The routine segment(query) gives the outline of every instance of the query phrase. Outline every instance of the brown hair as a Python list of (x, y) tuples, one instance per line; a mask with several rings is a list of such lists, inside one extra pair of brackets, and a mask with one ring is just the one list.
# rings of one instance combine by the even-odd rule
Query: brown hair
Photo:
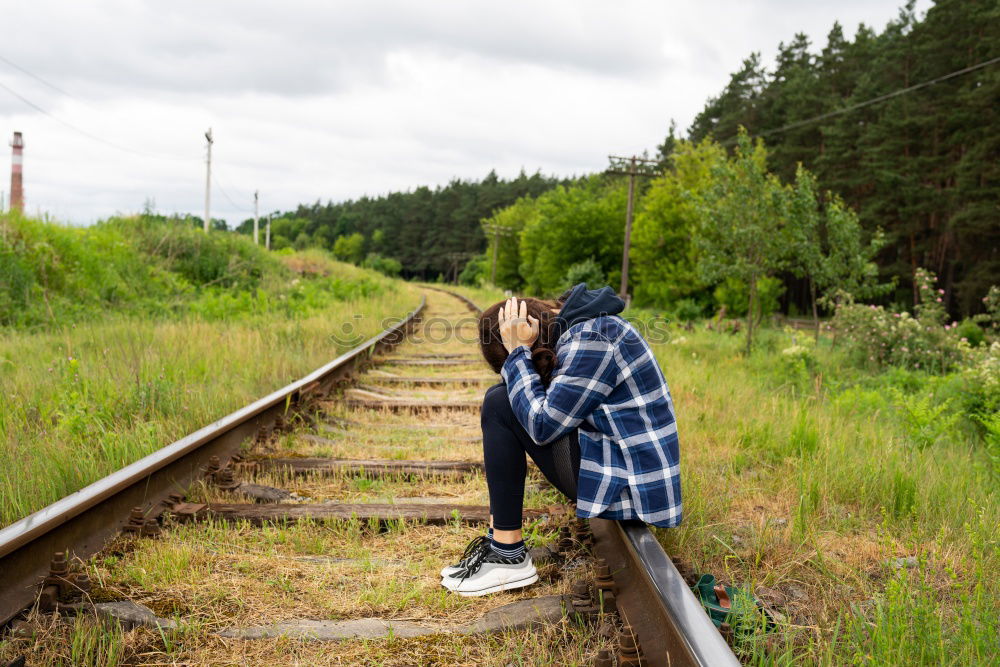
[[(556, 302), (531, 298), (519, 299), (526, 304), (527, 314), (539, 320), (539, 336), (531, 346), (532, 360), (543, 384), (547, 386), (556, 367), (555, 343), (557, 338), (553, 309), (557, 309), (560, 304)], [(509, 354), (502, 342), (499, 330), (499, 312), (506, 302), (502, 301), (482, 311), (479, 321), (479, 338), (480, 348), (484, 358), (494, 371), (499, 373)]]

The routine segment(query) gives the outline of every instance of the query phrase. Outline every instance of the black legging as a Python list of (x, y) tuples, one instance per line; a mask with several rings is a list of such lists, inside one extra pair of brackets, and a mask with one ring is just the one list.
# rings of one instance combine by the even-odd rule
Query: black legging
[(489, 388), (484, 398), (481, 416), (485, 468), (494, 528), (500, 530), (516, 530), (522, 528), (523, 499), (527, 465), (525, 454), (529, 455), (542, 473), (556, 488), (575, 502), (580, 464), (580, 451), (576, 429), (553, 443), (545, 445), (536, 444), (514, 415), (505, 385), (501, 383)]

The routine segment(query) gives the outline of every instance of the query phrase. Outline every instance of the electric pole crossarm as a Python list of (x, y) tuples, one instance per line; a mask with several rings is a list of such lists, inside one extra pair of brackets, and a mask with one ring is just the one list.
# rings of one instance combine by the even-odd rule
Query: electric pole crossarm
[(636, 156), (626, 157), (609, 155), (610, 166), (606, 173), (610, 174), (627, 175), (629, 178), (622, 264), (620, 289), (619, 294), (623, 299), (628, 300), (628, 280), (631, 233), (634, 204), (635, 181), (637, 177), (651, 177), (659, 175), (658, 162), (647, 158), (640, 158)]
[(496, 270), (498, 255), (499, 242), (501, 236), (514, 236), (518, 232), (512, 228), (494, 224), (483, 224), (484, 231), (494, 234), (494, 238), (492, 258), (491, 280), (491, 284), (496, 284)]

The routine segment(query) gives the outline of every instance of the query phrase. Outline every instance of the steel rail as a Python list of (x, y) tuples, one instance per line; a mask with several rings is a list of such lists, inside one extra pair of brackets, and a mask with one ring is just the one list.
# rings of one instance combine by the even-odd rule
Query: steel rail
[[(618, 590), (616, 596), (623, 620), (632, 628), (643, 651), (643, 663), (655, 667), (663, 666), (734, 667), (740, 663), (648, 526), (640, 521), (617, 521), (591, 518), (590, 523), (595, 538), (594, 553), (607, 561)], [(439, 288), (432, 288), (458, 298), (477, 313), (483, 312), (476, 304), (464, 296)]]
[(426, 304), (423, 296), (417, 308), (382, 332), (300, 379), (204, 427), (0, 530), (0, 571), (4, 580), (0, 594), (0, 625), (7, 622), (34, 602), (54, 552), (66, 551), (70, 557), (87, 558), (100, 550), (108, 539), (117, 534), (128, 521), (132, 508), (139, 507), (155, 514), (169, 494), (183, 491), (204, 473), (205, 466), (213, 455), (223, 459), (237, 453), (243, 443), (263, 429), (269, 429), (293, 406), (312, 395), (322, 395), (347, 376), (359, 362), (400, 342), (409, 328), (418, 320)]

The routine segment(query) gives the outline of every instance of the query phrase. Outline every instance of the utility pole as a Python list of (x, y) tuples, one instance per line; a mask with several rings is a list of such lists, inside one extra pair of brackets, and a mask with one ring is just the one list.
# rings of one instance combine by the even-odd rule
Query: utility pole
[[(451, 280), (454, 284), (458, 284), (459, 270), (459, 263), (463, 260), (468, 260), (473, 257), (473, 253), (463, 252), (454, 252), (450, 253), (446, 253), (445, 258), (452, 262), (447, 272), (452, 276)], [(445, 280), (449, 280), (447, 274)]]
[(205, 207), (204, 230), (208, 234), (210, 227), (210, 202), (211, 180), (211, 160), (213, 140), (212, 131), (210, 127), (205, 134), (207, 142), (206, 177), (205, 202)]
[(254, 191), (254, 213), (253, 236), (255, 245), (259, 245), (258, 237), (259, 235), (259, 191)]
[(486, 223), (483, 227), (485, 231), (494, 234), (494, 242), (492, 256), (491, 284), (496, 285), (496, 271), (498, 255), (498, 249), (501, 236), (514, 236), (518, 232), (512, 228), (494, 224)]
[(10, 195), (10, 207), (11, 211), (21, 212), (24, 206), (23, 187), (23, 152), (24, 144), (21, 132), (14, 132), (11, 144), (12, 150), (11, 184)]
[(634, 201), (635, 183), (637, 177), (650, 177), (658, 175), (657, 166), (659, 161), (638, 157), (634, 155), (630, 157), (609, 156), (610, 165), (606, 173), (612, 174), (629, 175), (629, 182), (621, 276), (621, 282), (619, 294), (623, 299), (628, 300), (628, 281), (630, 248)]
[(272, 215), (268, 214), (266, 224), (266, 244), (265, 246), (267, 250), (270, 250), (271, 230), (271, 216)]

